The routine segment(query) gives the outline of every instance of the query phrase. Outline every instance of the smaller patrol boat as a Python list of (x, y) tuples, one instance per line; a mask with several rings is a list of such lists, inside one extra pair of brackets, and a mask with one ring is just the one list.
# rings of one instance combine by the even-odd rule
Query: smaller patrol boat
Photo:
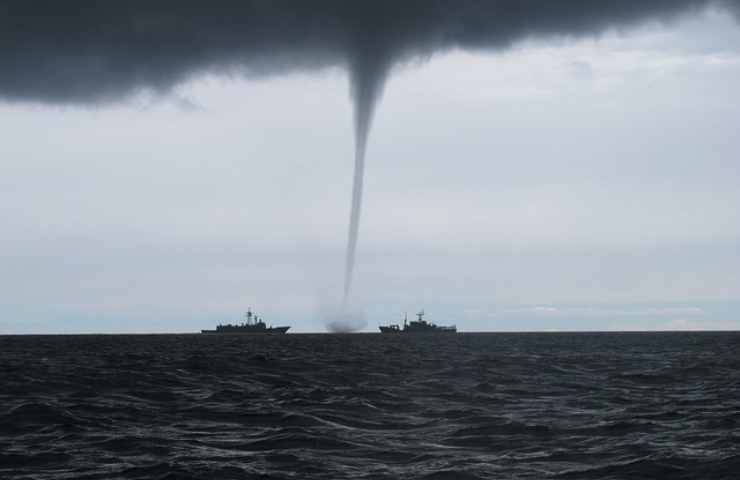
[(278, 327), (269, 326), (258, 316), (249, 309), (245, 314), (246, 322), (239, 324), (234, 324), (218, 325), (215, 330), (200, 330), (204, 334), (284, 334), (289, 330), (290, 326), (276, 326)]
[(423, 320), (425, 313), (423, 310), (416, 314), (419, 320), (408, 322), (406, 315), (404, 317), (403, 329), (397, 324), (392, 324), (384, 326), (379, 326), (380, 331), (385, 334), (416, 333), (456, 333), (457, 331), (455, 325), (449, 326), (439, 326), (427, 321)]

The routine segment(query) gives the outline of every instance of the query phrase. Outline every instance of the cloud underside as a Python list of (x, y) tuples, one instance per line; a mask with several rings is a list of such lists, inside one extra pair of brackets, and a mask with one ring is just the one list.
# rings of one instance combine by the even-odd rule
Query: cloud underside
[(11, 1), (0, 4), (0, 97), (6, 100), (65, 104), (110, 102), (144, 90), (164, 93), (196, 74), (215, 73), (261, 76), (336, 66), (348, 68), (355, 78), (374, 74), (398, 62), (427, 57), (453, 48), (487, 50), (504, 49), (520, 41), (533, 38), (574, 37), (596, 35), (610, 28), (625, 28), (648, 21), (668, 21), (712, 7), (737, 11), (740, 0), (622, 0), (618, 2), (591, 2), (580, 0), (521, 0), (389, 1), (347, 2), (342, 0), (324, 1), (223, 1), (41, 2)]

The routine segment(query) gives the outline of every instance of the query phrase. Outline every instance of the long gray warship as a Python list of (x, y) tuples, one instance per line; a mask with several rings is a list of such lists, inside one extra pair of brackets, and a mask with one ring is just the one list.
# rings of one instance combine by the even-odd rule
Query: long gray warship
[(258, 316), (249, 309), (245, 315), (246, 321), (240, 324), (232, 324), (218, 325), (215, 330), (201, 330), (201, 334), (284, 334), (289, 330), (290, 326), (269, 326)]

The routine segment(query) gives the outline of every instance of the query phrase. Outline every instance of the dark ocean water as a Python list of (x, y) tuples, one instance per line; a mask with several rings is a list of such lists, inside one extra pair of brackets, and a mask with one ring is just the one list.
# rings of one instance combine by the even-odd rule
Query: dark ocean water
[(225, 479), (256, 478), (448, 479), (529, 478), (584, 479), (740, 479), (740, 333), (653, 333), (649, 334), (467, 334), (413, 337), (372, 335), (201, 336), (197, 335), (0, 337), (0, 479)]

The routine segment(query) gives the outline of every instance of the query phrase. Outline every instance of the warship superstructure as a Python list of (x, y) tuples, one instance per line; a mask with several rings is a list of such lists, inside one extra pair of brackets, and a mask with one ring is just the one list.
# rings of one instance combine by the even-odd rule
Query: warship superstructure
[(215, 330), (200, 330), (204, 334), (284, 334), (289, 330), (290, 326), (269, 326), (258, 316), (249, 309), (245, 315), (245, 322), (238, 324), (232, 324), (218, 325)]
[(381, 333), (391, 334), (412, 333), (456, 333), (457, 331), (455, 325), (449, 326), (439, 326), (427, 321), (422, 318), (426, 313), (422, 310), (417, 314), (417, 320), (409, 322), (405, 314), (404, 319), (403, 328), (397, 324), (391, 324), (383, 326), (379, 326)]

